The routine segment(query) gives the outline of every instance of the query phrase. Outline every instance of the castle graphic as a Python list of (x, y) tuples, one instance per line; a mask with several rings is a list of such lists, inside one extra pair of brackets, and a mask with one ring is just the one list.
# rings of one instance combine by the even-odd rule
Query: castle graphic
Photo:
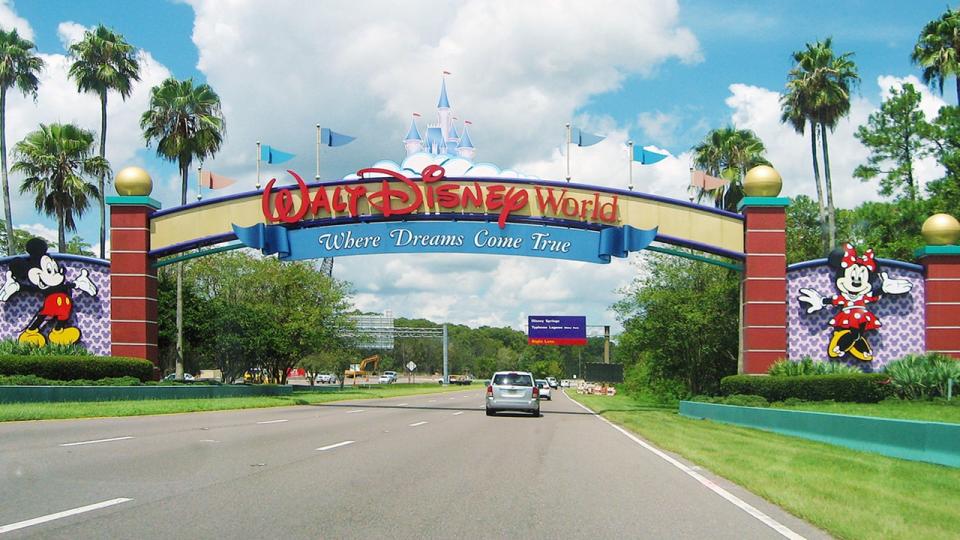
[(426, 137), (422, 136), (415, 119), (411, 121), (410, 127), (403, 143), (408, 157), (420, 153), (425, 153), (434, 156), (460, 157), (472, 161), (476, 152), (469, 135), (467, 122), (462, 123), (459, 131), (451, 109), (444, 80), (443, 79), (437, 107), (437, 122), (427, 124), (426, 129)]

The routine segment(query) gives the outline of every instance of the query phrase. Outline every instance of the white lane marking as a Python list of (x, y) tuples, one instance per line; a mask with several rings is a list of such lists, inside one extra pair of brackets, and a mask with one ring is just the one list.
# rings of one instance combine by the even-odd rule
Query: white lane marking
[(105, 442), (111, 442), (115, 441), (124, 440), (135, 439), (131, 436), (123, 436), (125, 437), (120, 437), (104, 439), (77, 442), (60, 444), (59, 447), (66, 447), (82, 445), (93, 444)]
[(324, 451), (352, 444), (356, 441), (348, 440), (338, 443), (337, 443), (322, 447), (315, 449), (318, 451)]
[(434, 399), (430, 399), (432, 400), (429, 400), (430, 403), (435, 402), (438, 400)]
[(208, 439), (203, 439), (198, 442), (214, 443), (218, 443), (219, 442), (218, 440)]
[(454, 416), (463, 414), (463, 411), (459, 411), (452, 414), (454, 415)]
[(346, 414), (361, 413), (365, 411), (362, 409), (357, 409), (355, 410), (347, 411)]
[(410, 404), (407, 403), (401, 403), (396, 406), (406, 406)]
[(455, 397), (451, 397), (448, 399), (452, 400), (457, 399)]
[(269, 424), (284, 423), (289, 421), (286, 419), (277, 419), (279, 420), (263, 421), (255, 422), (262, 425), (265, 424)]
[(75, 515), (131, 501), (133, 499), (127, 498), (117, 498), (89, 505), (55, 513), (19, 522), (7, 525), (0, 526), (0, 534), (1, 534), (44, 523), (58, 519)]
[(806, 540), (804, 536), (797, 533), (756, 508), (679, 461), (653, 446), (643, 441), (631, 433), (601, 416), (586, 406), (567, 396), (571, 401), (629, 438), (633, 441), (687, 474), (709, 489), (774, 530), (786, 538), (793, 540)]
[(418, 422), (410, 424), (409, 423), (409, 427), (415, 427), (429, 423), (426, 421), (420, 421), (422, 422)]

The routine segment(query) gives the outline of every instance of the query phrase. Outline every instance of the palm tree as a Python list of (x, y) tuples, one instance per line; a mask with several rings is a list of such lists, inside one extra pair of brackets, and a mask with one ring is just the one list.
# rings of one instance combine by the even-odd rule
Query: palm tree
[(21, 38), (16, 29), (7, 32), (0, 29), (0, 160), (2, 160), (2, 185), (4, 201), (4, 215), (7, 241), (6, 250), (8, 255), (13, 255), (13, 225), (9, 191), (5, 134), (5, 111), (7, 92), (10, 88), (16, 87), (24, 95), (30, 94), (36, 99), (39, 82), (38, 76), (44, 65), (43, 61), (32, 52), (35, 46), (31, 41)]
[[(107, 93), (112, 90), (118, 92), (124, 101), (132, 92), (132, 83), (139, 80), (139, 65), (134, 47), (125, 41), (124, 37), (101, 24), (85, 33), (83, 40), (70, 46), (70, 53), (74, 60), (68, 74), (74, 79), (80, 92), (93, 92), (99, 96), (101, 108), (101, 124), (99, 156), (104, 159), (107, 127)], [(99, 205), (100, 215), (100, 258), (104, 258), (106, 237), (105, 222), (105, 205), (102, 197)], [(104, 179), (100, 177), (98, 185), (99, 192), (104, 194)]]
[[(821, 181), (817, 147), (818, 131), (816, 123), (813, 119), (806, 116), (809, 108), (807, 105), (808, 97), (805, 83), (807, 79), (802, 76), (802, 71), (795, 67), (790, 73), (790, 78), (787, 84), (787, 91), (781, 97), (782, 123), (789, 123), (799, 135), (804, 135), (808, 122), (810, 126), (811, 151), (814, 177), (818, 207), (818, 214), (821, 230), (821, 247), (826, 249), (826, 226), (827, 220), (822, 181)], [(794, 59), (799, 64), (803, 59), (801, 53), (794, 53)]]
[(831, 37), (813, 44), (807, 43), (805, 50), (793, 53), (795, 65), (790, 71), (787, 86), (788, 90), (781, 101), (783, 113), (781, 119), (792, 124), (796, 130), (802, 124), (810, 123), (815, 177), (819, 192), (819, 170), (816, 164), (816, 136), (820, 137), (824, 174), (826, 202), (826, 222), (828, 233), (828, 247), (836, 246), (836, 229), (827, 130), (833, 131), (839, 121), (849, 113), (851, 89), (859, 82), (856, 66), (852, 60), (853, 53), (847, 52), (838, 56), (833, 51)]
[(938, 19), (931, 21), (922, 29), (911, 55), (912, 62), (924, 68), (922, 76), (924, 81), (928, 84), (936, 84), (942, 96), (944, 82), (949, 76), (953, 76), (957, 82), (957, 98), (960, 105), (960, 11), (955, 11), (948, 8), (946, 12)]
[[(752, 130), (735, 128), (731, 126), (710, 131), (701, 143), (692, 148), (694, 165), (702, 169), (708, 174), (728, 180), (729, 184), (712, 192), (715, 206), (729, 210), (736, 210), (737, 205), (743, 197), (742, 180), (748, 170), (757, 165), (768, 163), (764, 156), (765, 152), (765, 145)], [(706, 193), (699, 193), (697, 199), (702, 198)]]
[[(169, 161), (176, 161), (182, 177), (181, 192), (181, 204), (186, 204), (188, 175), (192, 161), (214, 155), (221, 147), (225, 131), (225, 125), (219, 97), (208, 84), (194, 85), (192, 78), (180, 82), (174, 78), (169, 78), (151, 90), (150, 108), (141, 117), (141, 124), (148, 147), (155, 139), (157, 143), (157, 155)], [(182, 293), (183, 271), (182, 263), (177, 263), (177, 340), (176, 379), (183, 379), (183, 316)]]
[(105, 158), (93, 155), (93, 133), (73, 125), (56, 123), (49, 125), (41, 124), (38, 130), (30, 133), (14, 146), (14, 154), (17, 159), (11, 170), (25, 175), (19, 193), (34, 193), (36, 209), (58, 220), (58, 250), (65, 253), (67, 248), (66, 231), (76, 231), (76, 218), (81, 217), (90, 205), (90, 199), (100, 199), (101, 195), (96, 185), (84, 180), (85, 176), (110, 176), (110, 166)]

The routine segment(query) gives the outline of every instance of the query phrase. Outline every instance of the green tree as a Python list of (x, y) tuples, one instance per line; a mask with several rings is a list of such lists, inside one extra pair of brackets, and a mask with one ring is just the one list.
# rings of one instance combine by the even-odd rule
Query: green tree
[[(323, 274), (307, 263), (279, 261), (275, 258), (256, 258), (237, 251), (199, 259), (191, 264), (185, 281), (202, 302), (211, 302), (215, 307), (214, 313), (206, 315), (208, 322), (201, 326), (204, 337), (198, 340), (202, 355), (224, 362), (229, 360), (222, 351), (245, 358), (248, 366), (262, 367), (273, 379), (285, 383), (288, 370), (310, 354), (330, 349), (348, 349), (342, 337), (351, 326), (347, 319), (348, 297), (347, 285)], [(184, 324), (191, 315), (186, 309)], [(191, 337), (186, 346), (193, 347)]]
[(801, 195), (793, 199), (786, 209), (786, 256), (787, 264), (791, 264), (819, 258), (827, 256), (823, 244), (823, 234), (822, 223), (819, 217), (819, 209), (817, 203), (807, 196)]
[[(192, 78), (182, 81), (171, 77), (152, 89), (149, 109), (142, 115), (140, 124), (148, 146), (156, 140), (157, 155), (169, 161), (177, 162), (181, 177), (181, 205), (186, 204), (189, 169), (194, 159), (202, 160), (215, 154), (221, 147), (226, 129), (219, 97), (208, 84), (194, 85)], [(182, 379), (183, 370), (182, 315), (182, 297), (183, 267), (181, 262), (177, 264), (177, 322), (178, 330), (176, 379)]]
[(65, 231), (76, 231), (76, 217), (81, 217), (90, 205), (90, 199), (97, 200), (102, 196), (95, 185), (87, 181), (84, 177), (110, 176), (110, 166), (106, 159), (93, 155), (93, 133), (70, 124), (41, 124), (38, 130), (30, 133), (14, 146), (14, 154), (17, 160), (11, 170), (24, 174), (25, 178), (20, 186), (20, 193), (33, 193), (37, 210), (57, 219), (58, 225), (58, 250), (64, 253), (67, 246)]
[[(69, 76), (76, 81), (79, 92), (91, 92), (97, 94), (100, 100), (101, 112), (101, 124), (99, 156), (105, 159), (105, 150), (107, 126), (107, 96), (110, 91), (117, 91), (124, 101), (132, 92), (132, 83), (140, 79), (139, 74), (140, 67), (134, 47), (128, 43), (122, 35), (100, 24), (96, 28), (85, 32), (83, 39), (70, 47), (70, 53), (74, 61), (69, 70)], [(102, 198), (99, 205), (100, 215), (100, 259), (105, 257), (106, 231), (105, 226), (105, 204)], [(105, 193), (104, 177), (100, 177), (98, 183), (99, 193)]]
[(868, 181), (880, 176), (880, 193), (885, 196), (893, 195), (915, 201), (920, 193), (915, 176), (914, 162), (930, 154), (933, 150), (930, 140), (934, 130), (920, 108), (921, 94), (910, 84), (905, 84), (901, 90), (890, 88), (891, 95), (881, 106), (880, 110), (871, 114), (866, 125), (860, 126), (855, 135), (871, 152), (866, 164), (860, 165), (854, 170), (854, 176), (864, 181)]
[[(813, 44), (807, 43), (805, 50), (793, 52), (794, 66), (788, 74), (787, 91), (781, 103), (783, 112), (782, 120), (790, 122), (796, 130), (804, 118), (813, 130), (819, 130), (823, 164), (826, 207), (827, 247), (836, 246), (836, 214), (834, 206), (827, 131), (835, 129), (838, 122), (849, 113), (851, 89), (859, 82), (856, 66), (852, 60), (853, 53), (847, 52), (838, 56), (833, 51), (831, 37)], [(815, 175), (819, 170), (815, 165)]]
[(944, 80), (952, 76), (958, 81), (957, 90), (958, 105), (960, 105), (960, 12), (949, 8), (937, 19), (926, 24), (920, 33), (911, 55), (911, 59), (913, 63), (924, 68), (922, 76), (925, 83), (935, 85), (943, 95)]
[[(726, 179), (729, 183), (713, 192), (715, 207), (735, 211), (738, 203), (743, 197), (742, 180), (748, 170), (756, 165), (769, 164), (764, 155), (766, 151), (763, 143), (753, 131), (746, 129), (738, 129), (732, 126), (711, 130), (700, 143), (693, 147), (693, 163), (708, 174)], [(700, 199), (705, 193), (701, 193), (696, 197)]]
[(44, 65), (44, 61), (34, 54), (34, 43), (20, 37), (16, 29), (9, 31), (0, 30), (0, 160), (2, 160), (2, 176), (4, 204), (4, 218), (6, 226), (7, 253), (14, 253), (12, 241), (14, 237), (8, 178), (7, 151), (5, 135), (7, 91), (15, 87), (24, 95), (31, 95), (36, 99), (39, 82), (38, 76)]
[(687, 395), (716, 392), (721, 377), (737, 372), (739, 307), (739, 276), (736, 272), (676, 257), (650, 256), (644, 276), (638, 278), (614, 308), (624, 325), (619, 346), (622, 354), (636, 364), (642, 360), (656, 386), (662, 388), (673, 383), (681, 385)]

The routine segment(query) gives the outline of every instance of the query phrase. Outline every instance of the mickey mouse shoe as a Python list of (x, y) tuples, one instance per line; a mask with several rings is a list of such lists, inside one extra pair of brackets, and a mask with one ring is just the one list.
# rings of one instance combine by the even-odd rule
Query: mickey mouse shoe
[(32, 345), (38, 347), (44, 347), (46, 344), (46, 340), (42, 334), (37, 330), (26, 329), (20, 334), (18, 338), (19, 343)]
[(80, 337), (80, 332), (78, 328), (74, 327), (67, 327), (65, 328), (52, 330), (49, 334), (49, 338), (52, 343), (60, 345), (71, 345), (77, 342)]

